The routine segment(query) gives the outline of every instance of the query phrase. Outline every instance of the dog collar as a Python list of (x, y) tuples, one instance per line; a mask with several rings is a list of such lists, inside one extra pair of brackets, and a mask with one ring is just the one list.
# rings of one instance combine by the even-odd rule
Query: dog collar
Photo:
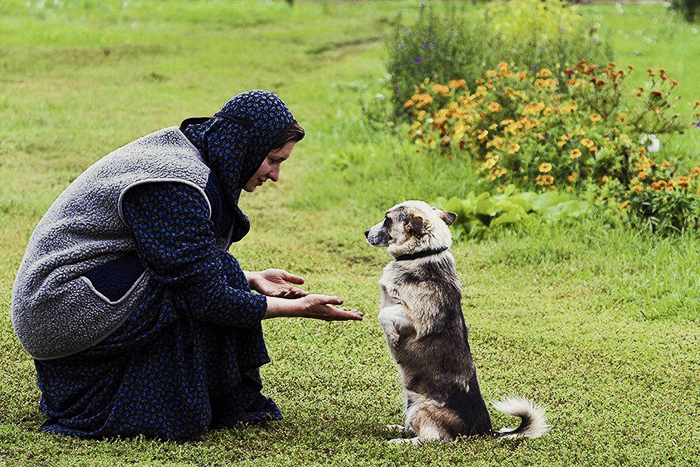
[(395, 258), (395, 261), (403, 261), (416, 259), (438, 254), (447, 250), (448, 250), (448, 247), (444, 246), (436, 249), (427, 250), (405, 255), (401, 255)]

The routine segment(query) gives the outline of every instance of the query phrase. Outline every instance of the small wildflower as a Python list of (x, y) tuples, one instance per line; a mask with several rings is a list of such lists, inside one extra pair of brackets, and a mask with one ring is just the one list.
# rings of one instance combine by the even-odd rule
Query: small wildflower
[(520, 147), (519, 144), (515, 143), (513, 143), (508, 145), (508, 149), (507, 150), (509, 154), (512, 154), (518, 151), (519, 151)]
[(594, 113), (589, 117), (592, 122), (595, 123), (596, 123), (602, 119), (602, 117), (600, 114)]
[(621, 203), (618, 207), (619, 210), (623, 210), (627, 208), (629, 206), (629, 202), (625, 201), (626, 202)]
[(575, 159), (581, 156), (582, 155), (581, 151), (577, 148), (572, 150), (571, 149), (570, 155), (571, 159)]
[(433, 87), (433, 91), (440, 94), (445, 95), (449, 95), (450, 91), (448, 87), (444, 85), (439, 84), (435, 84)]
[(539, 171), (543, 173), (547, 173), (551, 171), (552, 167), (553, 166), (549, 163), (544, 163), (539, 166)]

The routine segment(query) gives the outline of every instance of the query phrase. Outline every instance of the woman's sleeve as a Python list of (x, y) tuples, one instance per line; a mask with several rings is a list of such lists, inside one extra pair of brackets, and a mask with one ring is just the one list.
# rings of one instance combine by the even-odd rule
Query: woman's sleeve
[[(137, 186), (129, 190), (124, 197), (122, 208), (125, 221), (133, 233), (140, 260), (156, 280), (172, 290), (177, 304), (186, 307), (195, 319), (225, 326), (248, 327), (258, 326), (267, 309), (266, 296), (252, 293), (245, 282), (227, 276), (226, 270), (238, 265), (234, 258), (230, 262), (224, 255), (230, 255), (217, 249), (207, 203), (202, 194), (193, 187), (178, 183), (160, 182)], [(239, 288), (230, 285), (239, 283)]]

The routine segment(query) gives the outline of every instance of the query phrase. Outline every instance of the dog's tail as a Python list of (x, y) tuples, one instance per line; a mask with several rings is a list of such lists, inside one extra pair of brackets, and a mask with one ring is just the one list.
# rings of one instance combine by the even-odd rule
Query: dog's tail
[(522, 437), (533, 438), (537, 438), (548, 432), (551, 426), (546, 423), (546, 414), (543, 408), (526, 399), (517, 397), (511, 397), (501, 401), (496, 401), (491, 404), (499, 411), (511, 416), (521, 417), (521, 424), (516, 429), (508, 428), (503, 428), (493, 434), (498, 438), (518, 438)]

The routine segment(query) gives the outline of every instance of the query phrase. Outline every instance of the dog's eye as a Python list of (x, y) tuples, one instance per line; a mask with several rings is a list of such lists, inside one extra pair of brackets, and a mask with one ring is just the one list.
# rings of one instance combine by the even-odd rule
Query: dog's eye
[(392, 220), (387, 215), (384, 220), (384, 227), (388, 227), (391, 226)]

